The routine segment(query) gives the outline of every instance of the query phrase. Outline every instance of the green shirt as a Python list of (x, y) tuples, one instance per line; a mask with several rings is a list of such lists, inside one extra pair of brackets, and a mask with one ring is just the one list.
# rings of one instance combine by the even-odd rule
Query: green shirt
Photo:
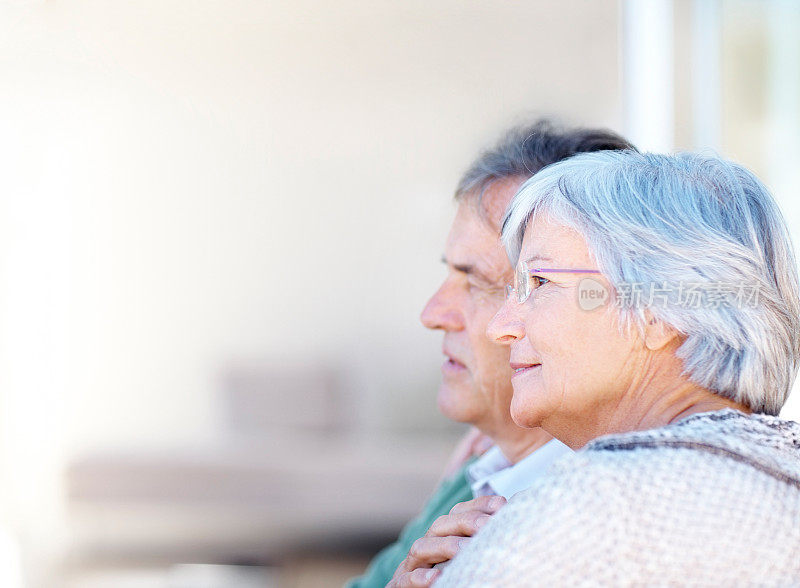
[(474, 461), (474, 457), (468, 461), (450, 478), (442, 482), (435, 492), (425, 505), (421, 513), (404, 527), (396, 541), (383, 549), (373, 558), (364, 574), (351, 580), (346, 584), (346, 588), (384, 588), (391, 579), (398, 565), (405, 559), (412, 544), (426, 533), (431, 524), (440, 516), (448, 514), (454, 505), (461, 502), (473, 499), (471, 489), (466, 477), (466, 469)]

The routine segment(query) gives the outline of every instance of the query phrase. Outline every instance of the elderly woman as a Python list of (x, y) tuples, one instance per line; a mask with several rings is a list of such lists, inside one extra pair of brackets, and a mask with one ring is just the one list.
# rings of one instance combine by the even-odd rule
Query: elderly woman
[(767, 189), (743, 167), (714, 158), (690, 154), (667, 156), (626, 152), (581, 155), (545, 169), (523, 185), (507, 211), (502, 235), (508, 254), (517, 270), (507, 301), (489, 326), (488, 336), (510, 347), (514, 394), (511, 415), (520, 426), (541, 427), (578, 451), (557, 463), (537, 484), (516, 496), (465, 546), (435, 582), (437, 586), (495, 586), (601, 584), (797, 585), (800, 581), (800, 425), (777, 417), (796, 376), (800, 351), (800, 305), (796, 264), (785, 222)]

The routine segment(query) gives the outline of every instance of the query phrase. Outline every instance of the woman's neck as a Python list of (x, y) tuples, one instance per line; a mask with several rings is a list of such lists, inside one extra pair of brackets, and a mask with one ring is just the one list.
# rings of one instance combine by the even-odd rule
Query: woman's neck
[(574, 449), (578, 449), (593, 439), (603, 435), (653, 429), (665, 426), (693, 414), (716, 411), (731, 408), (746, 413), (752, 412), (746, 405), (736, 402), (695, 384), (682, 374), (670, 373), (667, 378), (662, 371), (660, 377), (644, 378), (624, 394), (615, 404), (604, 409), (600, 406), (589, 422), (584, 422), (581, 427), (575, 418), (572, 423), (551, 426), (543, 425), (556, 437)]

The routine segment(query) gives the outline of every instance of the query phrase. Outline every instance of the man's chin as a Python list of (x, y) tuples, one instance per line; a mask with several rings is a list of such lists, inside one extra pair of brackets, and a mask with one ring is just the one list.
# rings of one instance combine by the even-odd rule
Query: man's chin
[(479, 412), (474, 394), (471, 389), (467, 387), (463, 388), (449, 385), (446, 383), (442, 383), (437, 396), (437, 405), (441, 414), (452, 421), (469, 424), (474, 423)]

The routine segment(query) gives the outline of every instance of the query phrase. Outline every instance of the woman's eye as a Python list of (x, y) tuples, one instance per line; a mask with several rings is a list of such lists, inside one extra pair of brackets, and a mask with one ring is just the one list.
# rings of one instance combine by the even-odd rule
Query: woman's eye
[(533, 290), (549, 282), (549, 280), (540, 276), (535, 275), (531, 275), (531, 285)]

